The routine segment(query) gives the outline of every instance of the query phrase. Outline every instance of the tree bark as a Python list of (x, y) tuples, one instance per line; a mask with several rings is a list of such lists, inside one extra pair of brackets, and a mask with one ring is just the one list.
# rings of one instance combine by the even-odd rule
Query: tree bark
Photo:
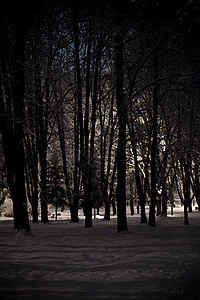
[[(8, 183), (10, 190), (13, 203), (14, 221), (14, 228), (18, 230), (24, 229), (28, 231), (30, 230), (27, 208), (27, 202), (25, 184), (25, 166), (24, 141), (24, 95), (25, 91), (24, 72), (24, 37), (22, 29), (24, 24), (22, 19), (15, 28), (15, 41), (12, 50), (12, 54), (8, 53), (6, 46), (1, 48), (1, 63), (2, 71), (4, 71), (4, 79), (1, 72), (0, 102), (1, 114), (0, 112), (1, 120), (1, 126), (3, 146), (8, 176)], [(4, 42), (9, 44), (8, 37), (5, 36)], [(11, 65), (7, 65), (9, 61)], [(5, 95), (4, 92), (8, 92)]]
[[(63, 125), (60, 120), (58, 116), (57, 118), (57, 122), (59, 138), (61, 150), (63, 166), (64, 177), (65, 179), (66, 192), (69, 203), (69, 206), (72, 207), (73, 203), (73, 202), (70, 185), (70, 179), (67, 168), (66, 152), (65, 147), (65, 138)], [(73, 210), (71, 210), (71, 222), (73, 218)]]
[[(151, 199), (149, 215), (149, 226), (155, 226), (155, 211), (156, 201), (157, 189), (156, 185), (157, 173), (156, 161), (157, 159), (157, 133), (158, 113), (158, 87), (154, 85), (153, 92), (153, 108), (152, 127), (153, 137), (151, 147)], [(154, 67), (153, 65), (154, 71), (154, 79), (155, 81), (158, 77), (158, 56), (157, 49), (154, 54)]]
[[(32, 223), (37, 223), (38, 221), (38, 155), (36, 147), (37, 147), (36, 143), (36, 139), (32, 136), (30, 138), (27, 134), (27, 136), (25, 136), (26, 158), (26, 178), (27, 192), (28, 198), (32, 208)], [(32, 114), (29, 115), (36, 117), (31, 109)], [(35, 124), (33, 125), (31, 126), (35, 126)]]
[(185, 159), (182, 157), (181, 156), (180, 163), (181, 170), (182, 176), (183, 187), (184, 203), (184, 224), (187, 225), (189, 224), (188, 213), (188, 209), (190, 201), (190, 182), (189, 165), (188, 156), (187, 154), (187, 159)]
[(145, 211), (146, 199), (146, 195), (143, 191), (142, 189), (142, 185), (140, 175), (138, 162), (136, 145), (134, 137), (134, 125), (130, 126), (130, 124), (128, 124), (130, 137), (131, 137), (131, 143), (134, 157), (135, 169), (135, 176), (136, 180), (137, 192), (139, 199), (139, 203), (141, 207), (141, 218), (140, 223), (147, 223), (146, 213)]
[(166, 180), (165, 176), (167, 165), (167, 155), (168, 157), (167, 153), (168, 149), (167, 151), (167, 145), (166, 148), (163, 159), (163, 164), (161, 172), (161, 176), (162, 192), (162, 211), (161, 216), (166, 216), (167, 218), (167, 205), (168, 197), (166, 187)]
[[(45, 110), (45, 104), (42, 96), (41, 83), (41, 72), (39, 64), (36, 64), (35, 71), (35, 98), (37, 105), (38, 103), (36, 115), (37, 115), (37, 124), (36, 128), (37, 138), (37, 146), (39, 155), (40, 169), (40, 187), (41, 191), (40, 193), (41, 213), (41, 223), (47, 223), (48, 221), (47, 191), (47, 187), (46, 183), (47, 179), (47, 125), (48, 127), (47, 113)], [(36, 57), (37, 61), (38, 57)]]
[(78, 121), (80, 137), (80, 166), (82, 173), (82, 177), (84, 193), (85, 218), (85, 227), (88, 228), (92, 227), (92, 214), (91, 191), (91, 176), (89, 168), (89, 167), (86, 160), (85, 162), (85, 156), (84, 133), (83, 121), (82, 100), (82, 94), (81, 77), (80, 66), (79, 49), (78, 26), (78, 12), (77, 8), (73, 5), (73, 10), (74, 32), (74, 39), (75, 55), (76, 77), (76, 90), (77, 88), (76, 94), (78, 106)]
[[(116, 83), (116, 101), (117, 105), (118, 125), (118, 142), (116, 158), (117, 170), (117, 217), (118, 233), (122, 231), (128, 231), (126, 212), (126, 124), (127, 120), (126, 107), (124, 100), (123, 85), (123, 37), (122, 32), (116, 32), (116, 36), (115, 43), (116, 43), (115, 50), (115, 61)], [(121, 9), (119, 1), (117, 1), (116, 6), (116, 23), (120, 25), (121, 23)]]
[(195, 162), (195, 173), (194, 188), (194, 193), (198, 207), (199, 212), (200, 210), (200, 184), (199, 169), (199, 164), (197, 160)]

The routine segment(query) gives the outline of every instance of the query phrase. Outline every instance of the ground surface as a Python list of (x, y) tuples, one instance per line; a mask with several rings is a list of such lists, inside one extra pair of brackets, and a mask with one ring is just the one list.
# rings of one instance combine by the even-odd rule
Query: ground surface
[(200, 299), (200, 212), (194, 212), (189, 215), (190, 226), (183, 225), (183, 214), (182, 209), (175, 209), (174, 215), (167, 218), (156, 217), (156, 227), (152, 228), (145, 224), (139, 224), (140, 218), (137, 214), (131, 217), (128, 213), (128, 221), (129, 233), (117, 234), (116, 218), (112, 218), (110, 222), (104, 221), (100, 218), (93, 221), (93, 228), (85, 230), (83, 218), (78, 224), (71, 223), (66, 215), (59, 217), (58, 221), (53, 220), (48, 224), (40, 224), (31, 225), (32, 231), (30, 236), (23, 232), (17, 233), (13, 229), (13, 221), (1, 218), (0, 226), (0, 299), (107, 299)]

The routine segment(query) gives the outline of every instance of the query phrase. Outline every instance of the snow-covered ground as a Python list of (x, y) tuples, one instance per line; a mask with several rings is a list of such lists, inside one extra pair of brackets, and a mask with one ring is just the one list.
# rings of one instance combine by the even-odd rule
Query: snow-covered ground
[(117, 234), (117, 222), (116, 217), (112, 217), (111, 221), (103, 221), (101, 215), (93, 221), (93, 228), (85, 229), (83, 217), (80, 217), (80, 222), (76, 224), (69, 222), (69, 213), (65, 211), (56, 222), (53, 218), (48, 224), (31, 224), (31, 234), (14, 231), (12, 219), (0, 217), (0, 299), (67, 299), (182, 299), (200, 299), (200, 212), (195, 211), (189, 214), (189, 226), (185, 226), (183, 222), (183, 208), (175, 208), (174, 216), (162, 217), (156, 217), (156, 227), (152, 228), (145, 224), (140, 224), (140, 216), (136, 214), (132, 217), (128, 212), (128, 224), (129, 232)]

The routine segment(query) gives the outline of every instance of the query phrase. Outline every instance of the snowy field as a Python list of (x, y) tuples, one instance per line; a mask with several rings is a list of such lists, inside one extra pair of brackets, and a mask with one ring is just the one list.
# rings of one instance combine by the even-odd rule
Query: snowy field
[(183, 208), (175, 208), (174, 215), (166, 218), (156, 217), (156, 227), (152, 228), (145, 224), (140, 224), (140, 215), (131, 216), (128, 212), (128, 222), (129, 232), (117, 234), (116, 217), (112, 217), (111, 221), (104, 221), (101, 216), (93, 221), (93, 228), (85, 229), (83, 216), (78, 224), (74, 224), (69, 221), (69, 216), (66, 212), (58, 217), (58, 221), (52, 220), (47, 224), (31, 224), (31, 234), (14, 231), (12, 220), (0, 217), (0, 299), (49, 299), (131, 299), (200, 299), (200, 212), (195, 211), (189, 214), (189, 226), (183, 225)]

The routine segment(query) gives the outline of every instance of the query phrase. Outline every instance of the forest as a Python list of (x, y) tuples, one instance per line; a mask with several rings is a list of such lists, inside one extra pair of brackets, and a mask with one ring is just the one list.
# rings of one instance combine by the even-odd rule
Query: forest
[[(128, 231), (126, 207), (129, 202), (132, 215), (138, 204), (140, 212), (140, 222), (155, 227), (155, 215), (167, 216), (167, 205), (174, 206), (175, 197), (179, 198), (184, 208), (184, 224), (188, 226), (193, 200), (200, 210), (200, 39), (200, 4), (198, 0), (123, 0), (88, 0), (84, 1), (72, 0), (43, 0), (12, 3), (8, 1), (0, 3), (0, 181), (1, 202), (5, 198), (3, 193), (9, 193), (13, 203), (14, 229), (30, 231), (30, 224), (27, 207), (29, 202), (32, 209), (32, 222), (37, 223), (39, 218), (43, 224), (48, 222), (48, 206), (53, 203), (56, 207), (69, 206), (72, 222), (79, 222), (79, 209), (84, 211), (86, 228), (93, 227), (92, 210), (104, 207), (104, 220), (110, 220), (111, 214), (117, 214), (117, 232)], [(148, 220), (146, 213), (147, 205), (149, 209)]]

